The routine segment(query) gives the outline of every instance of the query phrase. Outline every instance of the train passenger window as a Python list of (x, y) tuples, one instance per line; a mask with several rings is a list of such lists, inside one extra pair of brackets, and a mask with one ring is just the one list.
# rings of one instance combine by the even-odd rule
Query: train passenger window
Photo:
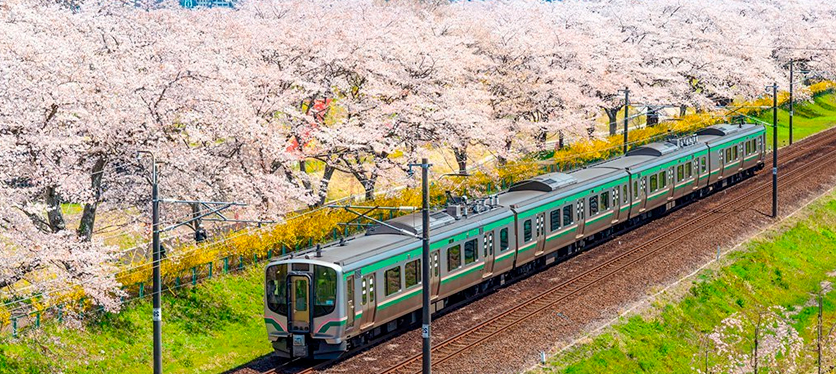
[(606, 191), (601, 194), (601, 211), (605, 211), (609, 209), (609, 193), (610, 192)]
[(658, 188), (658, 176), (654, 174), (650, 178), (650, 190), (651, 192), (657, 190)]
[(691, 162), (689, 162), (684, 165), (685, 167), (685, 179), (687, 179), (691, 178), (692, 174), (692, 166)]
[(461, 266), (461, 246), (459, 245), (448, 248), (448, 260), (447, 267), (449, 272), (458, 268)]
[(589, 216), (591, 217), (597, 214), (598, 212), (598, 197), (597, 195), (589, 198)]
[(662, 171), (658, 174), (659, 178), (659, 188), (664, 189), (666, 186), (666, 180), (667, 176), (666, 175), (666, 171)]
[(438, 251), (434, 251), (433, 254), (432, 260), (433, 264), (433, 268), (434, 276), (438, 277), (439, 273), (439, 256)]
[(677, 182), (679, 182), (683, 180), (684, 178), (684, 169), (683, 165), (678, 165), (677, 168)]
[(700, 164), (701, 162), (701, 173), (705, 173), (706, 171), (706, 166), (707, 168), (706, 162), (706, 158), (704, 155), (701, 159)]
[(500, 230), (500, 251), (504, 251), (508, 249), (509, 245), (508, 228), (504, 228)]
[(738, 147), (736, 144), (732, 149), (732, 159), (737, 160), (738, 158)]
[(634, 181), (633, 188), (633, 192), (634, 200), (637, 200), (639, 196), (638, 183), (638, 181)]
[(477, 239), (472, 239), (474, 240), (467, 241), (464, 246), (464, 259), (465, 265), (472, 263), (476, 261), (478, 257), (477, 246)]
[(571, 204), (563, 207), (563, 212), (562, 219), (563, 227), (573, 224), (572, 208)]
[[(622, 186), (623, 204), (627, 204), (628, 203), (629, 195), (627, 185)], [(565, 223), (564, 224), (565, 226)]]
[(409, 288), (418, 284), (421, 282), (421, 265), (420, 259), (416, 259), (405, 264), (404, 268), (405, 282), (405, 288)]
[(550, 224), (550, 231), (554, 231), (560, 228), (560, 209), (556, 209), (551, 211), (549, 216)]
[(750, 141), (747, 140), (745, 143), (745, 153), (746, 155), (750, 154), (751, 150), (751, 145)]
[(385, 295), (388, 296), (395, 293), (400, 291), (401, 287), (401, 275), (400, 266), (396, 266), (392, 268), (385, 271)]
[(524, 230), (524, 242), (529, 242), (532, 238), (532, 223), (530, 219), (529, 219), (524, 222), (523, 228)]
[(728, 148), (724, 151), (726, 152), (725, 156), (725, 160), (728, 161), (729, 161), (733, 160), (732, 155), (732, 149), (730, 148)]

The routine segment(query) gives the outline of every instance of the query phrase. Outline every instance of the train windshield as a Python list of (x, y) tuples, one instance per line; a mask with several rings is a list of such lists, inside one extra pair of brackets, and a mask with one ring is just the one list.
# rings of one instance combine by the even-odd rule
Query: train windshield
[(314, 283), (315, 287), (314, 292), (314, 316), (317, 317), (326, 315), (332, 313), (335, 308), (336, 302), (337, 275), (335, 270), (331, 268), (323, 266), (315, 266)]
[(286, 278), (288, 273), (286, 264), (280, 264), (268, 267), (266, 279), (266, 293), (267, 305), (270, 310), (281, 315), (287, 315), (287, 287)]

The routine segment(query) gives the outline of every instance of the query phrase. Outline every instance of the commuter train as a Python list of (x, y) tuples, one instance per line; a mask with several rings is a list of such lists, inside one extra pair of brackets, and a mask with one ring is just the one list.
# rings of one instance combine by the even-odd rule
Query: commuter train
[(764, 167), (765, 147), (765, 130), (763, 126), (722, 124), (705, 128), (692, 135), (637, 147), (623, 156), (568, 173), (550, 173), (514, 184), (507, 191), (470, 203), (458, 198), (448, 202), (447, 210), (431, 212), (430, 279), (421, 279), (422, 246), (420, 240), (403, 232), (421, 234), (421, 213), (394, 218), (346, 240), (272, 260), (266, 267), (264, 318), (269, 339), (279, 357), (331, 359), (374, 338), (420, 320), (423, 281), (430, 281), (432, 312), (439, 311), (451, 303), (466, 300), (475, 294), (505, 283), (507, 279), (533, 271), (582, 251), (589, 244), (604, 240), (625, 229), (632, 228), (673, 208), (749, 177)]

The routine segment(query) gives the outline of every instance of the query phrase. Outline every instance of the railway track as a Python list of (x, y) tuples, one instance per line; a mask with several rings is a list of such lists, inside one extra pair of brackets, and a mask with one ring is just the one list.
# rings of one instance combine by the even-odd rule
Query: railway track
[[(693, 233), (711, 226), (720, 220), (736, 212), (740, 208), (748, 208), (756, 201), (771, 193), (771, 179), (766, 177), (761, 178), (753, 177), (755, 184), (750, 190), (726, 204), (720, 209), (708, 210), (676, 226), (665, 234), (648, 240), (545, 291), (521, 304), (435, 345), (433, 349), (433, 364), (437, 365), (448, 361), (471, 348), (512, 327), (517, 325), (565, 300), (569, 297), (587, 289), (638, 262), (643, 260), (664, 249), (666, 245), (686, 238)], [(779, 187), (785, 187), (822, 170), (810, 166), (820, 161), (836, 158), (836, 130), (828, 130), (799, 143), (794, 148), (781, 150), (779, 156), (787, 166), (779, 177)], [(421, 373), (421, 354), (416, 354), (384, 371), (386, 373)], [(809, 156), (808, 151), (823, 148), (828, 150)]]

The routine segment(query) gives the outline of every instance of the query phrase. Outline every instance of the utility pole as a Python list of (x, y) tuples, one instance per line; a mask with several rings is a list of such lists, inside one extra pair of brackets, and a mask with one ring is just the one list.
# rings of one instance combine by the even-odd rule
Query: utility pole
[(789, 75), (789, 144), (791, 145), (793, 142), (793, 128), (794, 106), (794, 100), (793, 96), (794, 92), (794, 60), (790, 60), (789, 65), (790, 70)]
[(626, 86), (624, 90), (619, 90), (619, 93), (623, 91), (625, 95), (624, 104), (624, 120), (623, 143), (623, 151), (625, 155), (628, 150), (628, 134), (629, 112), (629, 94), (630, 90)]
[(773, 83), (772, 87), (773, 91), (773, 164), (773, 197), (772, 195), (773, 205), (772, 214), (774, 219), (778, 217), (777, 183), (778, 175), (778, 143), (777, 139), (778, 125), (777, 127), (778, 121), (777, 87), (777, 83)]
[(153, 153), (146, 151), (140, 151), (137, 153), (150, 155), (152, 159), (151, 172), (151, 177), (146, 179), (151, 184), (152, 190), (152, 256), (153, 276), (152, 295), (153, 310), (152, 314), (153, 326), (153, 366), (154, 374), (162, 374), (162, 364), (161, 353), (162, 349), (161, 332), (161, 299), (160, 301), (161, 292), (160, 265), (161, 255), (159, 219), (159, 206), (158, 175), (157, 165), (155, 157)]
[(423, 158), (420, 166), (422, 170), (422, 272), (422, 338), (423, 342), (422, 347), (422, 370), (423, 374), (431, 374), (431, 352), (430, 327), (431, 323), (430, 302), (431, 285), (430, 258), (430, 250), (429, 205), (429, 193), (428, 170), (430, 165), (427, 158)]
[[(232, 202), (195, 201), (160, 199), (158, 185), (158, 170), (155, 155), (148, 151), (137, 151), (137, 159), (141, 153), (150, 155), (152, 159), (151, 176), (146, 178), (152, 189), (152, 256), (153, 276), (152, 295), (153, 310), (152, 314), (153, 326), (153, 374), (162, 374), (162, 354), (161, 324), (162, 320), (161, 305), (161, 259), (162, 247), (160, 241), (160, 234), (184, 225), (188, 225), (202, 220), (214, 222), (228, 222), (251, 223), (275, 223), (275, 221), (255, 221), (232, 219), (227, 218), (220, 212), (233, 206), (243, 206), (247, 204)], [(167, 227), (161, 228), (159, 219), (161, 202), (180, 204), (187, 204), (192, 207), (203, 206), (208, 210), (202, 213), (198, 208), (198, 213), (193, 215), (191, 219), (183, 222), (175, 223)], [(210, 216), (216, 216), (220, 218), (205, 218)]]

